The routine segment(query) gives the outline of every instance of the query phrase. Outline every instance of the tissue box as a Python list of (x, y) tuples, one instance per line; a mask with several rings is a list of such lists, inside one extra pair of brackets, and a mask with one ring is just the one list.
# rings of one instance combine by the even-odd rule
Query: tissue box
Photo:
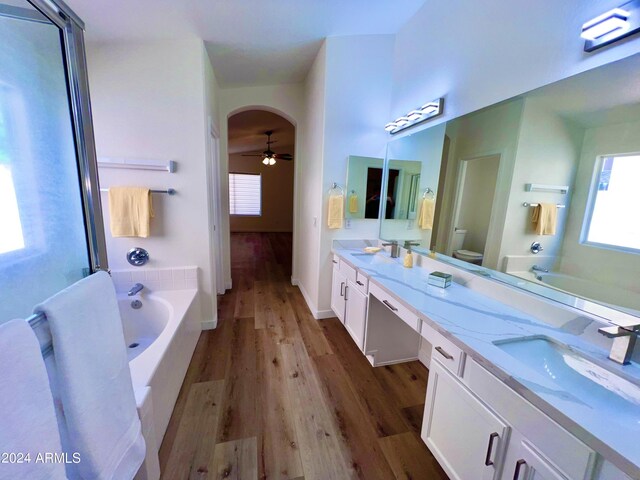
[(442, 288), (446, 288), (451, 285), (452, 279), (452, 275), (446, 273), (435, 271), (430, 274), (428, 278), (428, 284)]

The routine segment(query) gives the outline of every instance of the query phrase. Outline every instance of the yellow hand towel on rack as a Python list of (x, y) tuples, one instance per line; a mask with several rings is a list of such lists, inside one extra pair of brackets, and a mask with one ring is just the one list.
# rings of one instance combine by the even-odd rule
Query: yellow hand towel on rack
[(425, 230), (432, 230), (433, 226), (435, 211), (435, 200), (431, 198), (423, 198), (421, 201), (418, 216), (418, 227)]
[(555, 235), (557, 222), (557, 205), (552, 203), (541, 203), (535, 207), (532, 216), (532, 221), (535, 231), (538, 235)]
[(357, 213), (358, 211), (358, 198), (357, 194), (354, 193), (353, 192), (349, 198), (349, 212), (352, 213)]
[(328, 227), (331, 229), (337, 229), (342, 228), (343, 224), (344, 214), (344, 195), (340, 194), (331, 194), (329, 198), (328, 207)]
[(150, 220), (154, 215), (150, 189), (141, 187), (109, 187), (110, 230), (113, 237), (148, 237), (150, 233)]

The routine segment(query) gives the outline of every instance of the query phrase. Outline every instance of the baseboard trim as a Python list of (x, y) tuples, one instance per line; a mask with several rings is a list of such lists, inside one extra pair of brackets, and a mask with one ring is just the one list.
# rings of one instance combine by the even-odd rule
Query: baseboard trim
[(201, 322), (201, 329), (204, 330), (212, 330), (216, 328), (217, 326), (217, 319), (214, 320), (204, 321)]
[(317, 311), (315, 315), (313, 316), (317, 319), (324, 319), (336, 317), (336, 314), (332, 311), (334, 310), (328, 309), (330, 310), (323, 310)]

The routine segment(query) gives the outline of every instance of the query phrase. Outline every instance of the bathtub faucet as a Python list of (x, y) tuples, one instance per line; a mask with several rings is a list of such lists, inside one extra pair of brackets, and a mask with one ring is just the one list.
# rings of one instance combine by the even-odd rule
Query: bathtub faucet
[(144, 289), (144, 285), (140, 283), (136, 283), (128, 292), (128, 296), (133, 296), (135, 295)]
[(549, 270), (542, 267), (536, 266), (538, 265), (533, 265), (531, 269), (532, 271), (537, 272), (549, 273)]

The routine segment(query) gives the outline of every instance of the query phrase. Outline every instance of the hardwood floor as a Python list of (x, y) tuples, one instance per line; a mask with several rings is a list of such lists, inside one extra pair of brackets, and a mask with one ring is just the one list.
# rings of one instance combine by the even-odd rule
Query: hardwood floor
[(160, 450), (160, 463), (164, 479), (255, 479), (320, 480), (356, 478), (365, 479), (448, 479), (419, 436), (428, 372), (418, 361), (373, 369), (337, 318), (315, 321), (298, 288), (291, 286), (291, 234), (231, 234), (233, 289), (218, 298), (218, 329), (203, 332), (196, 348)]

